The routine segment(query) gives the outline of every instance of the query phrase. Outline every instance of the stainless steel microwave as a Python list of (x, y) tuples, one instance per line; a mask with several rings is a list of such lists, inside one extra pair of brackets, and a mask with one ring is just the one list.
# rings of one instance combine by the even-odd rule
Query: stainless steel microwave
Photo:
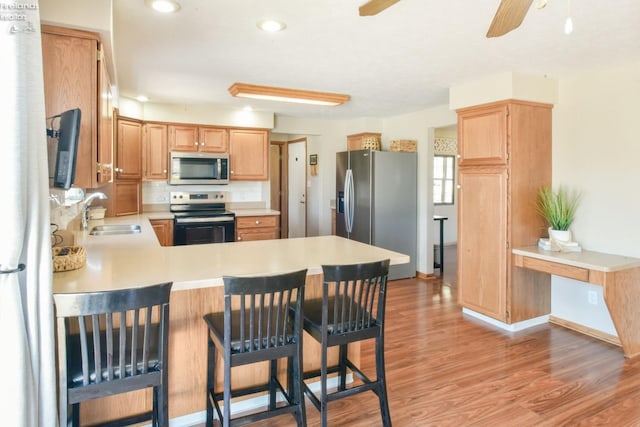
[(170, 152), (170, 167), (169, 184), (173, 185), (194, 184), (229, 184), (229, 155), (224, 153), (179, 152)]

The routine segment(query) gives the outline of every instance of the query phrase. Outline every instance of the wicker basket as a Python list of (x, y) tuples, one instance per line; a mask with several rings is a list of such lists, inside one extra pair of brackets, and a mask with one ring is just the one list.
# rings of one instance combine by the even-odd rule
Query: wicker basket
[(417, 148), (417, 140), (393, 140), (390, 145), (390, 151), (397, 152), (416, 152)]
[(53, 258), (53, 271), (55, 272), (68, 271), (78, 269), (84, 266), (86, 261), (86, 251), (84, 247), (78, 246), (62, 246), (52, 248)]
[(365, 137), (362, 139), (361, 148), (363, 149), (380, 150), (381, 148), (381, 142), (379, 138), (375, 137)]

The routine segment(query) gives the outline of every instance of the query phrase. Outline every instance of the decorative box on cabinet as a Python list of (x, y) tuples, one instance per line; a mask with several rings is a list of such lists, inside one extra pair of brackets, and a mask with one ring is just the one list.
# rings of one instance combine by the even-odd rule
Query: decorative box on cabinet
[(458, 110), (458, 140), (459, 144), (458, 253), (459, 302), (465, 308), (507, 324), (512, 324), (545, 315), (550, 312), (550, 282), (547, 276), (512, 266), (511, 248), (534, 245), (545, 233), (544, 223), (535, 210), (535, 201), (538, 187), (551, 184), (551, 105), (512, 100)]
[(159, 241), (162, 246), (173, 246), (173, 235), (174, 231), (173, 229), (174, 221), (171, 219), (158, 219), (154, 220), (149, 220)]
[(268, 180), (268, 149), (269, 139), (267, 130), (259, 129), (229, 129), (229, 136), (230, 174), (230, 180), (249, 180), (253, 181), (264, 180)]
[(47, 117), (57, 115), (69, 109), (81, 108), (81, 121), (74, 186), (84, 188), (95, 188), (111, 180), (111, 156), (113, 141), (111, 129), (112, 123), (111, 103), (109, 98), (98, 100), (98, 93), (110, 95), (109, 78), (102, 60), (100, 39), (97, 33), (46, 25), (41, 26), (45, 103), (45, 112)]
[(355, 134), (347, 136), (347, 148), (349, 151), (354, 150), (359, 150), (369, 148), (376, 149), (380, 150), (381, 138), (381, 133), (364, 132), (364, 133)]
[(228, 152), (229, 138), (227, 129), (218, 127), (208, 126), (182, 125), (170, 125), (168, 129), (169, 135), (169, 143), (170, 149), (174, 151), (203, 152), (223, 153)]
[(258, 240), (279, 239), (278, 215), (269, 215), (267, 216), (256, 216), (236, 217), (236, 241), (251, 241)]
[(143, 180), (147, 181), (158, 180), (168, 180), (168, 153), (167, 130), (167, 125), (156, 123), (145, 123), (143, 127)]

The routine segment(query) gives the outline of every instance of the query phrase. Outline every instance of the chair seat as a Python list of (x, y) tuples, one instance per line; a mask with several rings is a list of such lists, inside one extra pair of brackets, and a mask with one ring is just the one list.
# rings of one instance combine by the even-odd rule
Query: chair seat
[[(334, 298), (329, 297), (328, 302), (328, 320), (327, 331), (328, 335), (333, 335), (376, 327), (380, 326), (374, 318), (367, 319), (363, 318), (358, 323), (354, 320), (348, 323), (349, 313), (345, 313), (345, 322), (339, 322), (335, 325), (333, 322), (335, 311), (335, 302)], [(322, 298), (305, 300), (304, 305), (304, 330), (308, 330), (314, 329), (318, 331), (322, 331)], [(351, 299), (346, 298), (346, 307), (351, 306)], [(355, 304), (351, 307), (357, 307), (358, 310), (362, 310), (361, 306)]]
[[(69, 342), (68, 346), (69, 350), (67, 371), (68, 373), (68, 388), (83, 387), (83, 375), (81, 354), (80, 347), (80, 334), (74, 334), (69, 336)], [(147, 361), (147, 372), (161, 371), (161, 363), (157, 356), (159, 353), (158, 349), (159, 327), (157, 324), (152, 324), (150, 328), (149, 354), (155, 355)], [(132, 375), (132, 368), (131, 363), (125, 364), (125, 375), (121, 375), (119, 364), (120, 360), (119, 355), (119, 343), (120, 333), (119, 329), (114, 329), (113, 348), (113, 354), (109, 356), (113, 359), (114, 370), (113, 377), (117, 379)], [(90, 384), (96, 383), (96, 372), (94, 351), (91, 332), (87, 336), (88, 348), (89, 378)], [(103, 381), (108, 380), (106, 336), (104, 332), (100, 333), (101, 357), (101, 377)], [(143, 359), (143, 350), (141, 346), (136, 350), (137, 372), (141, 372), (144, 366)], [(126, 328), (126, 342), (131, 343), (132, 328)], [(138, 342), (142, 343), (144, 330), (138, 328)], [(131, 349), (127, 348), (125, 358), (129, 362)]]
[[(296, 337), (293, 328), (292, 322), (288, 322), (287, 331), (283, 334), (280, 330), (277, 337), (272, 336), (269, 344), (266, 338), (262, 338), (261, 344), (257, 331), (254, 331), (254, 337), (253, 342), (250, 338), (248, 332), (250, 325), (249, 315), (245, 315), (245, 339), (243, 343), (240, 334), (240, 311), (231, 311), (232, 322), (231, 339), (230, 346), (232, 354), (257, 350), (261, 348), (279, 346), (287, 344), (296, 344)], [(220, 343), (224, 343), (224, 313), (211, 313), (204, 317), (205, 321)], [(266, 330), (267, 326), (265, 321), (263, 325), (261, 337), (267, 336)], [(273, 335), (276, 327), (274, 322), (271, 323), (271, 335)]]

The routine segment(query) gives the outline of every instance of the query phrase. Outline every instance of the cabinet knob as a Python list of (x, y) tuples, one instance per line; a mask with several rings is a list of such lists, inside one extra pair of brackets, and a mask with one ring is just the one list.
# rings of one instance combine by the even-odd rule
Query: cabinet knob
[(456, 158), (457, 157), (459, 160), (462, 156), (459, 154), (457, 154)]
[(257, 220), (255, 222), (256, 225), (260, 224), (260, 222), (261, 221)]
[(167, 169), (164, 169), (163, 172), (165, 175), (167, 173)]
[(230, 172), (230, 174), (234, 174), (235, 173), (232, 169)]
[(200, 144), (198, 142), (194, 142), (194, 145), (197, 146)]
[(237, 239), (238, 241), (242, 240), (242, 237), (240, 236), (239, 235)]

